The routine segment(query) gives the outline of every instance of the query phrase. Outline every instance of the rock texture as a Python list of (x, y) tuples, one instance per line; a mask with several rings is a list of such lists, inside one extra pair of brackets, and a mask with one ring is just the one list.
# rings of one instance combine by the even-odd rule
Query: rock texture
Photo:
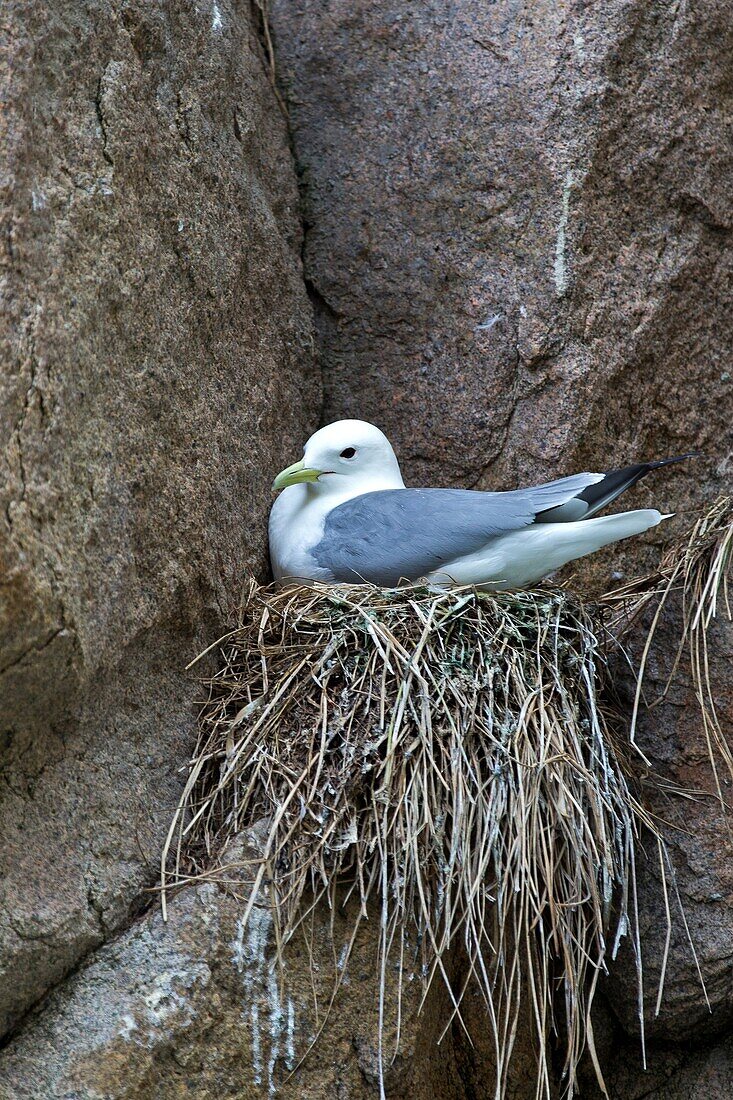
[(658, 1052), (649, 1074), (641, 1074), (626, 1062), (617, 1063), (617, 1070), (609, 1081), (612, 1096), (621, 1096), (630, 1100), (708, 1100), (726, 1100), (731, 1094), (731, 1082), (733, 1078), (733, 1049), (729, 1039), (715, 1048), (692, 1054), (667, 1050)]
[[(194, 689), (181, 667), (219, 629), (245, 566), (263, 569), (269, 471), (290, 461), (319, 418), (320, 387), (310, 368), (310, 313), (299, 271), (300, 235), (287, 133), (270, 82), (262, 7), (235, 0), (87, 0), (80, 4), (9, 0), (2, 12), (6, 43), (0, 59), (4, 300), (0, 392), (0, 597), (1, 787), (0, 1022), (10, 1029), (48, 989), (78, 967), (0, 1055), (2, 1099), (297, 1096), (360, 1098), (377, 1095), (373, 970), (368, 938), (321, 1042), (291, 1083), (287, 1069), (315, 1029), (304, 958), (293, 961), (293, 1014), (273, 980), (257, 925), (241, 939), (241, 904), (210, 884), (177, 898), (166, 929), (155, 911), (136, 917), (155, 865), (191, 741)], [(732, 454), (733, 7), (729, 0), (580, 2), (271, 0), (272, 32), (302, 188), (306, 282), (316, 315), (326, 418), (369, 417), (389, 432), (413, 482), (493, 488), (700, 447), (706, 457), (641, 484), (632, 501), (682, 512), (731, 484)], [(633, 991), (622, 964), (606, 983), (596, 1037), (614, 1100), (716, 1100), (730, 1094), (731, 950), (733, 915), (729, 826), (710, 798), (658, 807), (687, 831), (673, 834), (674, 867), (713, 1012), (708, 1012), (685, 935), (676, 921), (661, 1015), (648, 1003), (649, 1073), (640, 1070)], [(421, 1020), (406, 1017), (401, 1052), (389, 1079), (388, 1096), (481, 1096), (490, 1076), (490, 1054), (452, 1034), (434, 1050), (440, 1003)], [(713, 791), (694, 694), (685, 679), (639, 729), (644, 750), (668, 779)], [(656, 529), (647, 542), (600, 555), (584, 584), (651, 565), (683, 519)], [(649, 988), (664, 960), (664, 924), (651, 852), (641, 902)], [(712, 637), (721, 717), (731, 721), (730, 629), (720, 626)], [(675, 620), (670, 608), (649, 682), (661, 686), (674, 652)], [(532, 1094), (531, 1081), (519, 1081), (516, 1099)]]
[[(729, 488), (733, 463), (733, 331), (727, 319), (733, 262), (733, 64), (731, 3), (673, 4), (616, 1), (605, 5), (498, 2), (370, 4), (355, 0), (274, 0), (272, 11), (280, 79), (288, 103), (305, 208), (305, 268), (317, 314), (327, 419), (360, 415), (377, 422), (393, 438), (413, 482), (505, 489), (516, 483), (699, 448), (706, 457), (644, 482), (628, 501), (683, 512)], [(647, 1005), (651, 1042), (704, 1042), (730, 1028), (733, 913), (728, 830), (710, 794), (715, 791), (694, 692), (684, 676), (664, 706), (650, 713), (640, 733), (647, 754), (667, 779), (708, 792), (701, 802), (667, 803), (659, 809), (690, 831), (672, 834), (676, 874), (713, 1012), (707, 1006), (684, 930), (677, 918), (660, 1017)], [(599, 555), (581, 577), (586, 588), (646, 567), (687, 522), (684, 514), (638, 542)], [(650, 988), (664, 957), (664, 915), (651, 851), (641, 902)], [(710, 637), (721, 718), (731, 737), (730, 630), (721, 625)], [(637, 1031), (633, 993), (623, 964), (607, 985), (606, 994), (629, 1033)], [(672, 611), (649, 677), (652, 696), (677, 646)], [(634, 1043), (615, 1052), (639, 1066)]]
[[(669, 902), (672, 915), (672, 936), (664, 983), (664, 997), (658, 1015), (655, 1011), (656, 992), (664, 965), (667, 927), (663, 886), (658, 852), (648, 848), (641, 863), (641, 930), (644, 947), (647, 994), (645, 1030), (652, 1041), (702, 1043), (733, 1028), (733, 836), (730, 815), (722, 810), (686, 652), (676, 671), (674, 665), (682, 610), (680, 599), (665, 610), (645, 680), (645, 695), (654, 708), (641, 711), (637, 742), (668, 789), (684, 789), (688, 798), (648, 790), (647, 799), (661, 819), (669, 823), (666, 833), (674, 867), (667, 867)], [(733, 746), (733, 624), (722, 617), (708, 630), (708, 667), (721, 734)], [(637, 1031), (636, 989), (625, 957), (611, 975), (606, 992), (627, 1033)], [(730, 804), (731, 778), (719, 752), (715, 753), (722, 797)], [(632, 706), (633, 683), (625, 683), (627, 706)], [(643, 639), (634, 639), (638, 661)], [(680, 905), (684, 911), (687, 929), (680, 915)]]
[[(647, 668), (644, 694), (654, 708), (640, 710), (637, 738), (640, 749), (651, 760), (655, 781), (645, 785), (645, 801), (667, 826), (665, 830), (671, 862), (666, 865), (666, 887), (671, 915), (671, 937), (667, 951), (667, 917), (659, 854), (654, 845), (645, 844), (639, 864), (640, 931), (643, 950), (645, 990), (644, 1016), (648, 1070), (643, 1071), (638, 1019), (637, 987), (629, 942), (621, 949), (619, 960), (602, 987), (595, 1033), (601, 1035), (601, 1058), (610, 1095), (621, 1100), (648, 1097), (681, 1100), (708, 1096), (713, 1100), (731, 1095), (730, 1036), (733, 1019), (733, 843), (730, 818), (721, 808), (686, 651), (677, 669), (673, 669), (682, 614), (681, 600), (671, 599), (663, 615)], [(733, 685), (730, 674), (733, 651), (733, 625), (724, 618), (713, 623), (708, 633), (708, 663), (720, 731), (729, 744), (733, 744)], [(625, 662), (619, 661), (616, 673), (620, 697), (631, 712), (634, 685)], [(731, 778), (719, 754), (715, 754), (722, 796), (730, 804)], [(648, 618), (628, 641), (636, 662), (640, 659)], [(582, 1094), (587, 1100), (601, 1100), (589, 1066)], [(664, 996), (657, 1011), (657, 993), (664, 975)], [(676, 788), (687, 792), (685, 797), (673, 793)]]
[(636, 491), (638, 504), (700, 501), (699, 478), (711, 490), (730, 473), (733, 333), (726, 323), (733, 217), (731, 121), (731, 8), (729, 4), (585, 3), (407, 3), (402, 0), (275, 0), (272, 9), (280, 79), (289, 107), (305, 209), (305, 265), (317, 311), (325, 389), (325, 419), (352, 414), (376, 420), (393, 439), (413, 481), (489, 488), (700, 447), (708, 457), (693, 470), (670, 472)]
[[(222, 1098), (266, 1097), (361, 1100), (379, 1095), (377, 925), (363, 926), (332, 1012), (323, 1015), (332, 991), (334, 957), (330, 944), (330, 914), (316, 915), (311, 937), (291, 943), (282, 976), (273, 959), (273, 923), (267, 908), (255, 909), (247, 928), (243, 927), (244, 900), (210, 883), (180, 894), (169, 907), (169, 925), (163, 925), (159, 911), (135, 924), (114, 943), (105, 947), (49, 1000), (41, 1016), (7, 1048), (0, 1062), (0, 1099), (7, 1100), (177, 1100), (185, 1097)], [(485, 1028), (477, 1029), (472, 1047), (455, 1027), (438, 1048), (438, 1028), (450, 1011), (439, 988), (418, 1020), (419, 980), (407, 972), (398, 1040), (395, 983), (385, 1006), (386, 1093), (391, 1098), (435, 1095), (448, 1100), (463, 1100), (467, 1080), (486, 1080), (490, 1055)], [(351, 926), (339, 910), (332, 921), (335, 943), (348, 942)], [(532, 1092), (530, 1060), (525, 1061), (525, 1076), (517, 1078), (516, 1100)], [(325, 1024), (317, 1046), (291, 1077), (320, 1027)], [(240, 851), (229, 849), (227, 865), (241, 857)], [(320, 1016), (315, 1013), (314, 996), (319, 998)]]
[(265, 528), (271, 475), (316, 423), (320, 394), (311, 366), (311, 313), (300, 275), (297, 193), (284, 120), (276, 102), (253, 15), (248, 4), (110, 0), (46, 4), (12, 0), (3, 8), (2, 97), (2, 375), (0, 379), (0, 740), (0, 1034), (88, 952), (130, 920), (151, 882), (193, 734), (196, 685), (183, 667), (218, 631), (247, 567), (265, 570)]

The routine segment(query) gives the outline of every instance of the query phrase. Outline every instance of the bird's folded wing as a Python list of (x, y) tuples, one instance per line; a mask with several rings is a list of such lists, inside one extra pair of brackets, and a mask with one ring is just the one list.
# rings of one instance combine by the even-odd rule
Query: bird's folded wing
[(397, 585), (401, 579), (417, 579), (485, 546), (491, 539), (531, 525), (539, 513), (565, 504), (603, 476), (599, 474), (578, 474), (536, 487), (501, 493), (443, 489), (403, 489), (378, 491), (361, 495), (334, 508), (327, 516), (322, 540), (310, 551), (318, 565), (330, 571), (336, 581), (366, 581), (387, 586)]

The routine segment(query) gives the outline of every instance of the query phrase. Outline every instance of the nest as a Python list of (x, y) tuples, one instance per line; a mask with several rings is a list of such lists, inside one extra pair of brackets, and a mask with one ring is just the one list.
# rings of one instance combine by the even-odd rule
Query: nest
[[(384, 590), (366, 585), (262, 587), (251, 581), (237, 627), (219, 643), (220, 667), (210, 681), (188, 779), (163, 855), (163, 890), (210, 874), (219, 852), (242, 828), (266, 822), (264, 852), (251, 869), (253, 884), (244, 918), (265, 896), (274, 914), (278, 958), (312, 906), (356, 899), (352, 943), (362, 919), (379, 919), (380, 1063), (388, 959), (419, 970), (426, 994), (436, 976), (446, 982), (456, 1017), (470, 980), (481, 991), (494, 1040), (497, 1100), (505, 1096), (520, 1011), (529, 1009), (538, 1058), (537, 1096), (550, 1099), (552, 1051), (560, 1044), (565, 1092), (573, 1096), (580, 1057), (587, 1050), (606, 1093), (592, 1038), (591, 1007), (599, 978), (625, 935), (630, 935), (639, 983), (639, 1014), (643, 1040), (641, 947), (637, 920), (635, 863), (642, 831), (652, 838), (664, 872), (669, 862), (656, 826), (635, 797), (623, 753), (630, 734), (603, 705), (610, 623), (617, 632), (652, 601), (657, 601), (652, 633), (667, 595), (681, 586), (687, 597), (681, 644), (692, 645), (692, 666), (704, 680), (704, 635), (721, 593), (725, 602), (733, 541), (730, 500), (713, 507), (655, 574), (608, 597), (601, 608), (586, 607), (563, 590), (493, 594), (417, 587)], [(712, 750), (726, 757), (709, 686), (700, 694)], [(457, 950), (465, 955), (467, 978), (452, 988), (449, 962)]]
[[(564, 1070), (571, 1094), (582, 1050), (593, 1047), (590, 1008), (597, 981), (623, 935), (631, 930), (640, 967), (635, 891), (635, 848), (641, 824), (652, 827), (629, 788), (598, 693), (604, 670), (600, 619), (561, 590), (491, 595), (472, 590), (378, 589), (366, 586), (263, 588), (251, 583), (239, 626), (222, 644), (223, 664), (210, 682), (197, 749), (177, 820), (174, 882), (204, 873), (227, 840), (249, 825), (267, 818), (268, 835), (249, 904), (266, 884), (281, 946), (291, 937), (306, 910), (345, 882), (359, 901), (357, 923), (370, 911), (380, 913), (381, 999), (388, 957), (418, 943), (418, 967), (427, 990), (437, 973), (448, 983), (448, 957), (456, 946), (466, 953), (469, 977), (482, 991), (494, 1035), (498, 1097), (505, 1091), (520, 1005), (530, 1004), (540, 1057), (538, 1095), (550, 1095), (549, 1038), (554, 1031), (565, 1036)], [(464, 987), (449, 990), (457, 1013)]]

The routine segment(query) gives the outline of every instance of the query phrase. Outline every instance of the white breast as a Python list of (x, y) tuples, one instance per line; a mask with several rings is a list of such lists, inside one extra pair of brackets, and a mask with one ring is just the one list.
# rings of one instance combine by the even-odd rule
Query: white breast
[(309, 491), (306, 483), (286, 487), (274, 502), (269, 518), (269, 539), (272, 570), (275, 579), (296, 578), (328, 581), (332, 579), (329, 572), (316, 564), (310, 552), (321, 540), (328, 508), (322, 497)]

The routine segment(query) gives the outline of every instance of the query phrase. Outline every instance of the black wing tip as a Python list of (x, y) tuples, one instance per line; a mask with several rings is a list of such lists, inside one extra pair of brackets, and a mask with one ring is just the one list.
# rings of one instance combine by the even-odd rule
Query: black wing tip
[(691, 452), (661, 460), (654, 461), (644, 464), (651, 470), (680, 462), (694, 458), (700, 458), (704, 457), (702, 452), (698, 451), (696, 452)]

